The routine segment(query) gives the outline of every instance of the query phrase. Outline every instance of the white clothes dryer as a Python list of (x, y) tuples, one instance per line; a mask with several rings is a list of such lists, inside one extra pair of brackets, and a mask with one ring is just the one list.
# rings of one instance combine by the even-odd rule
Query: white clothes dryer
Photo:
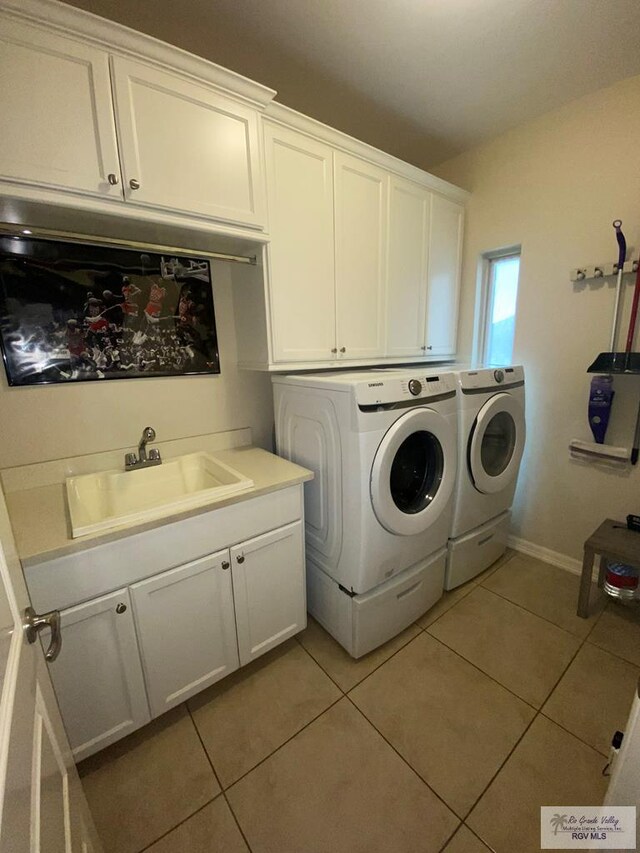
[(445, 589), (450, 590), (469, 580), (493, 563), (505, 551), (509, 527), (510, 513), (526, 438), (524, 370), (522, 366), (457, 370), (455, 374), (458, 382), (458, 433), (459, 451), (454, 510), (445, 581)]
[(447, 544), (452, 518), (457, 462), (456, 378), (451, 374), (412, 370), (404, 371), (366, 371), (273, 377), (278, 454), (313, 469), (316, 478), (305, 487), (305, 515), (308, 605), (310, 613), (356, 658), (396, 635), (433, 605), (442, 594)]

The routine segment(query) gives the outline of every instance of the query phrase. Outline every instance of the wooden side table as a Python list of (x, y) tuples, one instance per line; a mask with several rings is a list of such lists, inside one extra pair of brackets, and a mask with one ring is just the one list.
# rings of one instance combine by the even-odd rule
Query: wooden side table
[(593, 566), (595, 554), (600, 554), (600, 562), (598, 580), (598, 588), (603, 586), (607, 560), (621, 562), (640, 569), (640, 532), (628, 530), (624, 522), (606, 519), (585, 542), (577, 612), (578, 616), (585, 618), (589, 617), (589, 601)]

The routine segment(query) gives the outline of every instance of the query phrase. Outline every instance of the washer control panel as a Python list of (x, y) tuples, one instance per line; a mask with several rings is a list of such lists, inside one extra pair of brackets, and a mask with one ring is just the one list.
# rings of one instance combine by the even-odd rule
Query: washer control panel
[(368, 381), (358, 382), (355, 388), (355, 394), (358, 405), (383, 405), (397, 403), (405, 401), (412, 401), (416, 404), (456, 392), (456, 380), (452, 373), (435, 374), (427, 376), (423, 373), (412, 373), (406, 374), (390, 371), (388, 373), (372, 375)]

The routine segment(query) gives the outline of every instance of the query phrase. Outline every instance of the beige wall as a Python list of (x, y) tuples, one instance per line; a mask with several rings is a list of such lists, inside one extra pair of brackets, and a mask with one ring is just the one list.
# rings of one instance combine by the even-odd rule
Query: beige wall
[[(514, 510), (513, 535), (573, 558), (580, 558), (582, 542), (605, 517), (624, 518), (628, 512), (640, 513), (640, 467), (619, 474), (570, 460), (567, 448), (571, 437), (592, 440), (586, 417), (590, 378), (585, 370), (599, 351), (608, 349), (614, 294), (612, 281), (597, 286), (575, 287), (569, 282), (570, 269), (617, 259), (617, 251), (612, 220), (622, 218), (628, 245), (637, 259), (640, 242), (640, 77), (634, 77), (591, 95), (504, 134), (492, 142), (449, 161), (436, 170), (438, 175), (471, 191), (466, 228), (460, 342), (463, 359), (471, 354), (478, 260), (482, 252), (521, 243), (522, 249), (514, 360), (526, 365), (528, 439)], [(617, 395), (606, 441), (630, 447), (640, 392), (640, 376), (616, 381)], [(633, 276), (625, 290), (627, 310), (631, 299)], [(626, 340), (627, 317), (619, 340)]]
[(221, 361), (221, 375), (95, 382), (30, 388), (8, 388), (4, 370), (0, 368), (0, 468), (120, 448), (135, 448), (144, 425), (152, 425), (161, 441), (244, 427), (252, 427), (254, 443), (271, 449), (273, 416), (271, 384), (269, 375), (238, 370), (231, 290), (231, 268), (229, 263), (212, 262), (214, 300)]

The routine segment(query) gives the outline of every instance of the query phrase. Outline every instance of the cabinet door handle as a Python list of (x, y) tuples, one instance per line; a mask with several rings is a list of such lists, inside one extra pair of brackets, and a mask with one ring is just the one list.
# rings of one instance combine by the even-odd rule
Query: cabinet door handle
[(336, 354), (338, 350), (337, 349), (336, 347), (335, 347), (331, 349), (331, 353), (334, 354)]
[(125, 612), (126, 612), (127, 608), (126, 604), (125, 604), (121, 602), (116, 605), (116, 613), (121, 614)]
[(138, 190), (140, 187), (140, 182), (136, 179), (130, 179), (129, 184), (130, 188), (133, 190)]
[(223, 561), (221, 564), (222, 569), (224, 570), (228, 570), (230, 567), (230, 563), (227, 561)]
[(346, 347), (341, 347), (339, 351), (341, 352), (339, 353), (345, 353), (346, 351)]
[(108, 176), (108, 181), (110, 185), (115, 186), (119, 183), (119, 179), (116, 173), (109, 173)]
[(49, 662), (53, 662), (58, 656), (62, 646), (61, 623), (60, 614), (57, 609), (41, 615), (35, 613), (33, 607), (29, 607), (24, 610), (23, 626), (27, 641), (31, 644), (35, 643), (39, 632), (47, 627), (51, 632), (51, 637), (49, 646), (45, 654), (45, 659)]
[(245, 559), (245, 555), (241, 554), (236, 557), (237, 563), (241, 564), (244, 563)]
[(430, 346), (424, 346), (421, 348), (423, 351), (427, 350), (431, 351), (433, 349), (432, 345), (428, 345)]

